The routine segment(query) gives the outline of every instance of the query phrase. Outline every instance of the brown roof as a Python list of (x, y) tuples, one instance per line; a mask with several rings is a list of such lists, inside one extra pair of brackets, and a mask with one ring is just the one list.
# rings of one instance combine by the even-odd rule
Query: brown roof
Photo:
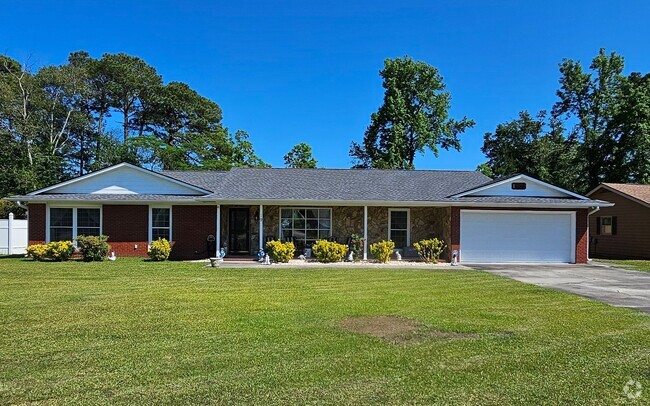
[(611, 183), (602, 183), (605, 187), (621, 193), (642, 202), (650, 205), (650, 184), (633, 184)]

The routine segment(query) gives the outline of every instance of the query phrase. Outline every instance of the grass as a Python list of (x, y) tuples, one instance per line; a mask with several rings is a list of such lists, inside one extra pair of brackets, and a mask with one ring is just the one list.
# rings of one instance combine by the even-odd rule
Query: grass
[(595, 259), (595, 261), (621, 266), (621, 267), (644, 272), (650, 272), (650, 260), (621, 260), (599, 259)]
[[(475, 271), (447, 270), (329, 269), (287, 270), (268, 268), (213, 270), (196, 263), (158, 263), (121, 259), (113, 263), (39, 263), (18, 259), (0, 259), (0, 403), (96, 404), (175, 403), (266, 404), (399, 404), (408, 403), (495, 404), (611, 404), (628, 402), (622, 388), (629, 379), (639, 380), (647, 389), (640, 402), (650, 397), (650, 316)], [(466, 333), (474, 339), (431, 338), (412, 344), (399, 344), (342, 329), (339, 323), (348, 317), (393, 315), (413, 320), (437, 332)]]

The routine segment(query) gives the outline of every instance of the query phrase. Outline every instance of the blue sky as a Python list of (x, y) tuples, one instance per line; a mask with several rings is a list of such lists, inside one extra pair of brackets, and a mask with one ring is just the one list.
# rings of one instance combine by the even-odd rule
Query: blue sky
[(587, 65), (601, 47), (621, 53), (626, 59), (626, 71), (649, 72), (650, 2), (644, 1), (354, 1), (147, 1), (23, 1), (0, 0), (0, 52), (22, 61), (28, 57), (37, 65), (63, 63), (71, 51), (86, 50), (96, 58), (105, 53), (124, 52), (144, 58), (168, 81), (182, 81), (218, 103), (224, 111), (224, 123), (232, 130), (243, 129), (249, 132), (258, 154), (274, 166), (283, 166), (282, 156), (296, 143), (309, 142), (321, 167), (350, 167), (348, 150), (351, 140), (361, 140), (370, 116), (382, 102), (383, 91), (378, 73), (385, 59), (407, 55), (438, 67), (452, 96), (452, 116), (459, 118), (465, 115), (476, 120), (476, 126), (462, 135), (462, 152), (442, 152), (438, 159), (429, 153), (416, 159), (417, 169), (473, 169), (485, 159), (480, 150), (484, 133), (515, 117), (520, 110), (536, 111), (552, 107), (558, 85), (558, 64), (564, 58), (578, 59)]

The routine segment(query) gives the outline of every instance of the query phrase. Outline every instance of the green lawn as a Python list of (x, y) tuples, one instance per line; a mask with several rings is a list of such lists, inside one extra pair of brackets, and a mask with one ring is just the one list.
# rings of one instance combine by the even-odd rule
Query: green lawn
[[(451, 403), (456, 404), (627, 403), (623, 387), (630, 378), (640, 381), (647, 389), (638, 405), (650, 398), (650, 316), (635, 311), (616, 308), (571, 295), (527, 285), (485, 273), (459, 270), (322, 269), (288, 270), (269, 268), (213, 270), (196, 263), (157, 263), (121, 259), (114, 263), (39, 263), (18, 259), (0, 259), (0, 403), (161, 403), (350, 404)], [(398, 344), (341, 329), (340, 322), (348, 316), (395, 315), (415, 320), (438, 332), (473, 333), (470, 338), (458, 339), (453, 335), (437, 334), (414, 343)]]
[(619, 260), (597, 259), (593, 259), (596, 261), (620, 266), (624, 268), (627, 268), (639, 271), (650, 272), (650, 260)]

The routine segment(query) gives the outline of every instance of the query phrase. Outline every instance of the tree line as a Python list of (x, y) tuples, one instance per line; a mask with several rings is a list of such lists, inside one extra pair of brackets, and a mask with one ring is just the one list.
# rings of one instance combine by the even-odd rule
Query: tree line
[(266, 166), (264, 162), (256, 155), (247, 133), (243, 131), (230, 132), (222, 123), (222, 112), (218, 104), (199, 94), (184, 82), (164, 82), (155, 69), (140, 58), (124, 54), (105, 54), (99, 59), (92, 58), (87, 52), (80, 51), (71, 53), (66, 63), (58, 66), (44, 66), (34, 72), (29, 65), (0, 55), (0, 196), (26, 192), (123, 161), (161, 169), (207, 169), (224, 170), (234, 166)]
[[(247, 133), (241, 130), (232, 132), (222, 124), (222, 112), (217, 103), (201, 95), (182, 82), (165, 83), (155, 69), (140, 58), (124, 54), (104, 54), (99, 60), (80, 50), (71, 54), (64, 65), (42, 67), (34, 72), (28, 65), (0, 55), (0, 196), (26, 192), (123, 161), (161, 169), (205, 169), (226, 170), (234, 166), (254, 167), (269, 166), (256, 155)], [(627, 182), (650, 183), (650, 74), (633, 73), (624, 75), (624, 57), (601, 50), (587, 69), (578, 61), (566, 59), (560, 63), (558, 99), (551, 109), (534, 114), (522, 110), (516, 119), (498, 125), (494, 131), (485, 134), (482, 149), (488, 160), (477, 168), (488, 176), (499, 177), (515, 173), (524, 173), (565, 188), (583, 193), (603, 182)], [(349, 153), (355, 168), (415, 169), (415, 157), (429, 150), (436, 157), (441, 149), (461, 150), (460, 135), (473, 126), (474, 121), (466, 117), (450, 118), (451, 97), (438, 70), (429, 64), (406, 57), (386, 60), (380, 74), (384, 91), (383, 103), (371, 117), (361, 143), (351, 142)], [(284, 156), (285, 166), (295, 168), (316, 168), (317, 164), (310, 145), (300, 142)]]

